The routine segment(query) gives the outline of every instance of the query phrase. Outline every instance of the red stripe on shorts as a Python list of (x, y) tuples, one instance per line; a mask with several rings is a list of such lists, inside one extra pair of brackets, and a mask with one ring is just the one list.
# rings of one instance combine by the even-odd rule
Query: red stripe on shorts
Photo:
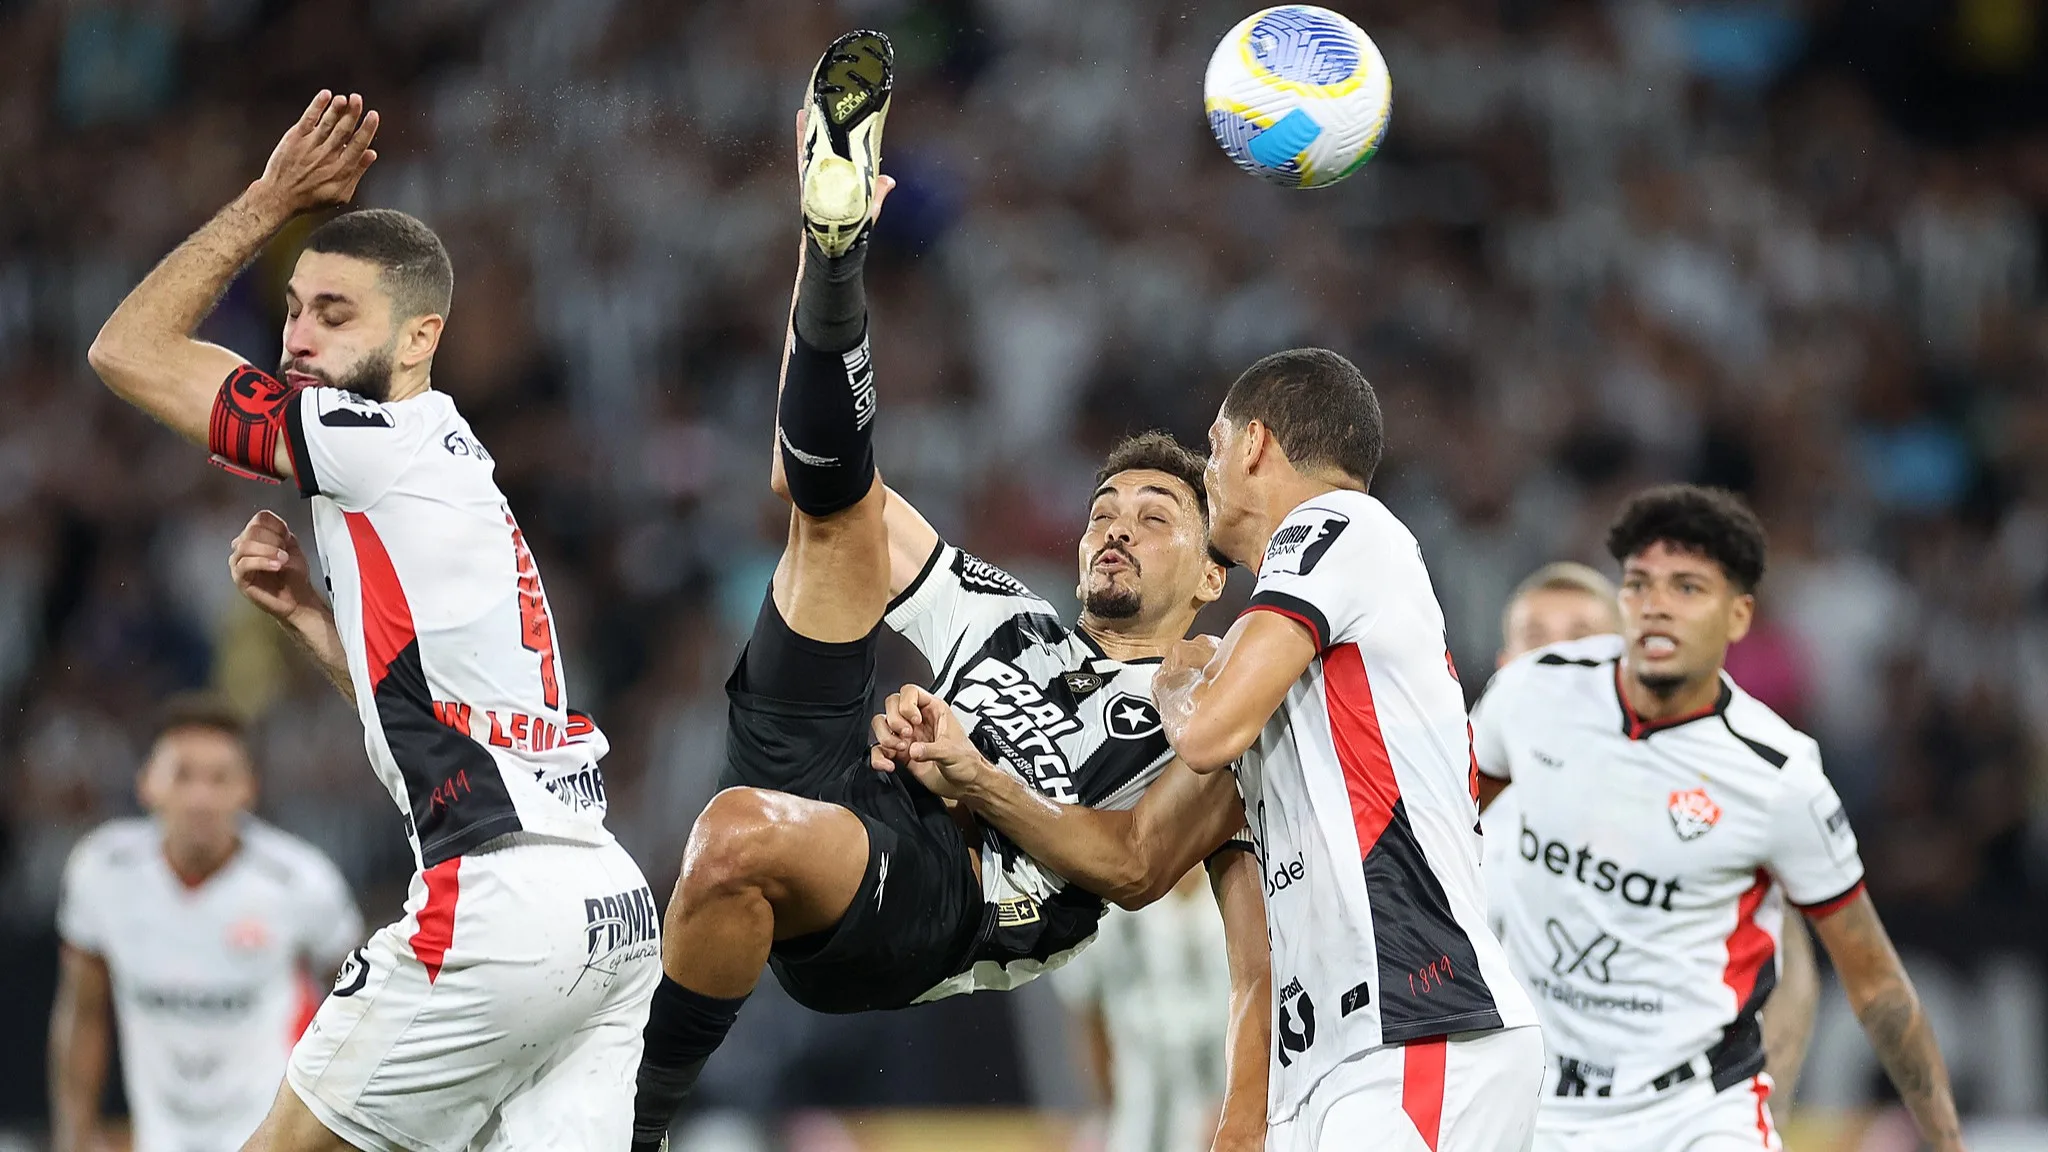
[(457, 856), (427, 869), (423, 875), (428, 897), (417, 917), (417, 928), (409, 943), (416, 956), (424, 966), (431, 985), (437, 978), (452, 940), (456, 906), (459, 896), (458, 873), (462, 858)]
[(1769, 1115), (1766, 1105), (1770, 1092), (1759, 1077), (1752, 1077), (1752, 1089), (1756, 1098), (1757, 1112), (1757, 1128), (1762, 1139), (1763, 1148), (1770, 1149), (1772, 1145), (1771, 1135), (1772, 1131)]
[(1403, 1107), (1431, 1152), (1437, 1152), (1442, 1115), (1447, 1057), (1447, 1042), (1442, 1036), (1434, 1039), (1410, 1043), (1404, 1048)]

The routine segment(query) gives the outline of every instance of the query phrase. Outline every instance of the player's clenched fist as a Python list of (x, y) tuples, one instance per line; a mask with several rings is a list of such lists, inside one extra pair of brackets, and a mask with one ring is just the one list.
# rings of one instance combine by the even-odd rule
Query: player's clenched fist
[(229, 568), (236, 587), (256, 605), (279, 620), (289, 620), (302, 610), (318, 606), (319, 602), (312, 583), (307, 556), (287, 524), (273, 512), (259, 510), (232, 543)]
[(359, 93), (342, 96), (323, 89), (281, 140), (270, 157), (255, 189), (275, 199), (279, 207), (294, 214), (346, 203), (351, 199), (361, 178), (378, 155), (370, 146), (379, 126), (379, 113), (366, 109)]

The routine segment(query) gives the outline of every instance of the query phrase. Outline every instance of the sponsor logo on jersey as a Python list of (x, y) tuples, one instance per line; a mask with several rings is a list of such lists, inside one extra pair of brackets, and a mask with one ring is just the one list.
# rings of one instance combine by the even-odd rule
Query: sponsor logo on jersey
[(446, 434), (441, 444), (451, 456), (471, 458), (490, 463), (493, 458), (483, 445), (472, 436), (459, 429)]
[(960, 584), (969, 591), (997, 595), (1027, 597), (1032, 595), (1024, 585), (1004, 570), (960, 549), (954, 557), (953, 569)]
[(1297, 977), (1282, 987), (1276, 997), (1279, 1006), (1276, 1033), (1276, 1058), (1283, 1068), (1291, 1066), (1294, 1054), (1305, 1053), (1313, 1044), (1316, 1037), (1315, 1007)]
[(1545, 927), (1546, 935), (1553, 950), (1552, 971), (1559, 976), (1581, 975), (1602, 986), (1611, 982), (1610, 964), (1620, 947), (1619, 941), (1604, 932), (1597, 932), (1584, 942), (1575, 939), (1573, 933), (1556, 919), (1548, 919)]
[(388, 410), (360, 395), (344, 391), (333, 393), (329, 399), (329, 406), (320, 413), (320, 421), (323, 426), (342, 428), (393, 427), (393, 420)]
[(1575, 849), (1555, 840), (1546, 840), (1530, 827), (1525, 818), (1522, 822), (1518, 839), (1518, 853), (1524, 861), (1541, 867), (1556, 876), (1567, 877), (1602, 894), (1613, 894), (1632, 906), (1672, 912), (1672, 898), (1683, 888), (1678, 877), (1659, 878), (1640, 871), (1627, 869), (1621, 862), (1594, 854), (1584, 843)]
[(1080, 797), (1072, 777), (1072, 768), (1056, 739), (1080, 731), (1083, 726), (1063, 706), (1051, 700), (1015, 666), (997, 657), (987, 657), (963, 674), (950, 702), (957, 708), (966, 710), (978, 717), (970, 736), (984, 754), (1007, 761), (1020, 777), (1046, 795), (1062, 803), (1077, 803)]
[(1547, 999), (1581, 1014), (1660, 1015), (1664, 1009), (1662, 997), (1648, 998), (1637, 994), (1617, 995), (1589, 992), (1566, 981), (1538, 973), (1532, 973), (1526, 983), (1529, 991), (1540, 999)]
[(1584, 1097), (1591, 1088), (1593, 1096), (1611, 1096), (1614, 1068), (1566, 1056), (1559, 1055), (1558, 1060), (1558, 1076), (1554, 1094), (1559, 1097)]
[(1277, 862), (1266, 870), (1266, 894), (1269, 899), (1290, 888), (1305, 878), (1305, 859), (1302, 853), (1297, 852), (1293, 859)]
[(339, 968), (332, 991), (332, 996), (346, 998), (359, 993), (366, 985), (370, 970), (365, 949), (358, 947), (349, 953)]
[(135, 1005), (142, 1010), (182, 1016), (207, 1017), (235, 1016), (247, 1013), (257, 1000), (257, 991), (251, 988), (217, 988), (151, 987), (145, 986), (137, 989), (134, 995)]
[(1161, 717), (1151, 701), (1128, 693), (1118, 693), (1105, 706), (1104, 716), (1106, 729), (1113, 738), (1129, 740), (1144, 738), (1160, 731), (1162, 727)]
[(1703, 787), (1682, 791), (1674, 791), (1669, 794), (1667, 810), (1676, 834), (1684, 841), (1692, 841), (1704, 835), (1715, 827), (1722, 815), (1722, 810), (1709, 796)]
[(1349, 518), (1339, 513), (1320, 510), (1310, 510), (1309, 519), (1285, 525), (1277, 531), (1269, 542), (1265, 558), (1260, 567), (1260, 576), (1275, 573), (1306, 576), (1313, 570), (1348, 525)]
[(252, 917), (240, 920), (229, 926), (226, 932), (226, 944), (235, 951), (260, 951), (271, 943), (271, 933), (268, 926), (260, 919)]

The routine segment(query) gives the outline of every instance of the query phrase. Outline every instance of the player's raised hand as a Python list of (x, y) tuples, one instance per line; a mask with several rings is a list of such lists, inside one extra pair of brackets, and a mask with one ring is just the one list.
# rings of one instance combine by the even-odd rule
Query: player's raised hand
[(1213, 659), (1220, 645), (1220, 639), (1214, 635), (1199, 634), (1176, 641), (1166, 654), (1157, 674), (1174, 674), (1183, 675), (1191, 671), (1199, 672)]
[(311, 580), (309, 562), (296, 537), (282, 518), (267, 510), (258, 512), (234, 540), (230, 556), (230, 570), (236, 587), (255, 605), (279, 620), (288, 620), (305, 609), (317, 607), (320, 602)]
[(287, 131), (269, 158), (258, 184), (281, 208), (293, 215), (349, 202), (361, 178), (378, 155), (371, 147), (379, 125), (379, 113), (366, 109), (361, 94), (341, 95), (322, 89), (295, 124)]
[(889, 697), (873, 724), (877, 742), (871, 753), (871, 763), (877, 770), (893, 771), (900, 763), (929, 790), (945, 799), (958, 799), (968, 793), (984, 772), (994, 770), (970, 741), (948, 703), (919, 686), (907, 685)]

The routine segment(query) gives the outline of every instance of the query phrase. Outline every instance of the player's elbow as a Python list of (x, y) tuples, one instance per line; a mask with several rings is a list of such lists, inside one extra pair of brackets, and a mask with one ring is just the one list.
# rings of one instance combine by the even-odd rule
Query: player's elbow
[(106, 387), (124, 399), (132, 398), (143, 370), (144, 359), (133, 346), (133, 342), (119, 332), (111, 320), (99, 333), (87, 350), (87, 362)]
[(1199, 775), (1209, 775), (1228, 768), (1240, 757), (1251, 742), (1219, 726), (1196, 723), (1188, 725), (1173, 745), (1175, 753), (1189, 769)]

